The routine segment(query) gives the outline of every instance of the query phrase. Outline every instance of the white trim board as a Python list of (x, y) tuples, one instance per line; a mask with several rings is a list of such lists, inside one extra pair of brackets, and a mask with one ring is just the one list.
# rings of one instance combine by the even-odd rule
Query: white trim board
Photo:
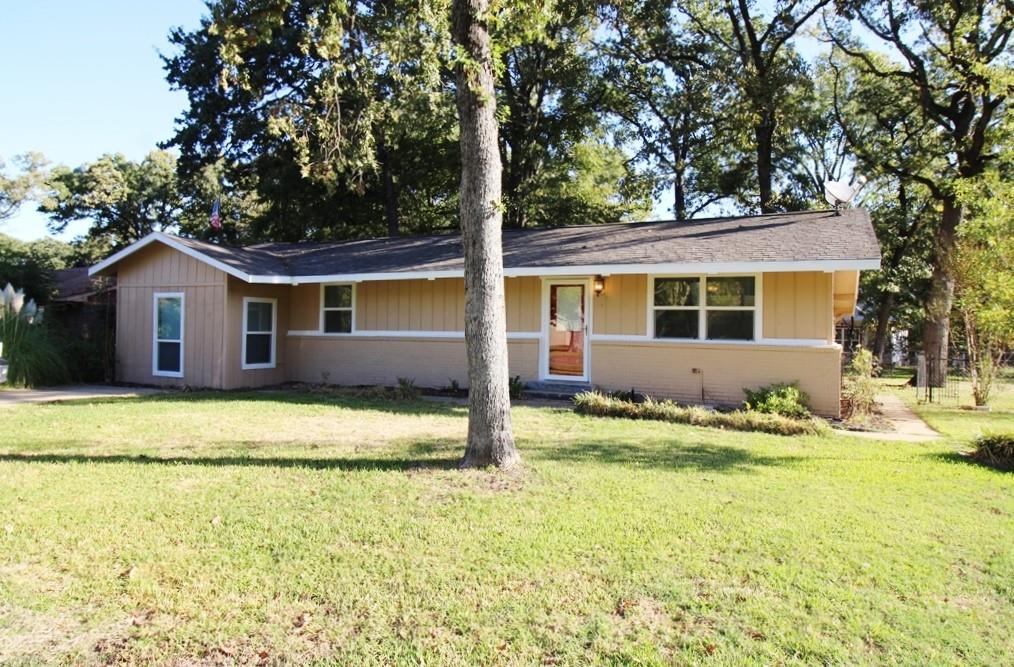
[[(733, 261), (727, 262), (689, 262), (626, 264), (596, 264), (568, 266), (505, 267), (504, 277), (556, 276), (646, 274), (692, 274), (751, 273), (801, 271), (875, 270), (880, 268), (880, 259), (842, 259), (836, 260)], [(145, 237), (89, 268), (89, 275), (95, 275), (157, 240), (165, 245), (248, 283), (272, 284), (329, 283), (393, 280), (460, 278), (464, 275), (463, 269), (334, 274), (299, 276), (264, 274), (249, 274), (181, 243), (172, 236), (161, 232), (152, 232)]]
[(769, 346), (792, 347), (825, 348), (839, 347), (837, 344), (824, 339), (783, 339), (733, 340), (690, 339), (670, 339), (658, 338), (642, 335), (613, 335), (597, 334), (590, 337), (592, 343), (600, 342), (617, 343), (625, 342), (642, 344), (646, 343), (663, 346), (681, 346), (694, 347), (715, 345), (724, 346), (757, 347)]
[[(316, 337), (341, 339), (358, 338), (423, 338), (464, 340), (464, 333), (460, 331), (419, 331), (403, 330), (358, 330), (350, 334), (342, 333), (326, 333), (315, 330), (288, 330), (287, 337)], [(539, 340), (542, 336), (541, 332), (507, 332), (507, 340)]]
[[(241, 354), (241, 370), (272, 369), (276, 367), (277, 329), (277, 314), (278, 310), (277, 299), (273, 298), (253, 297), (247, 296), (243, 298)], [(248, 303), (270, 303), (272, 308), (272, 319), (270, 332), (248, 332), (249, 316)], [(262, 335), (269, 333), (271, 342), (269, 351), (270, 355), (269, 361), (265, 363), (247, 363), (247, 338), (250, 333)]]

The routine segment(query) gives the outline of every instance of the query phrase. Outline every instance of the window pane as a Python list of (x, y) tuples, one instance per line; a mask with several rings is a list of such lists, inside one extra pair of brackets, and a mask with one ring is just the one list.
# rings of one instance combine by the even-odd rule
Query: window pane
[(334, 311), (325, 311), (324, 316), (324, 331), (327, 333), (351, 333), (351, 327), (352, 315), (350, 310), (336, 310)]
[(181, 299), (178, 297), (159, 297), (157, 302), (158, 314), (157, 338), (164, 339), (180, 340), (181, 304)]
[(707, 290), (707, 306), (725, 306), (729, 307), (754, 306), (755, 284), (754, 277), (718, 277), (716, 278), (708, 278), (706, 282)]
[(655, 280), (654, 297), (654, 305), (659, 306), (696, 306), (699, 302), (699, 278), (662, 278)]
[(331, 285), (324, 288), (324, 308), (346, 308), (352, 306), (352, 285)]
[(272, 332), (272, 316), (273, 304), (265, 302), (247, 302), (247, 332)]
[(699, 310), (660, 310), (655, 312), (655, 338), (698, 338), (699, 328)]
[(733, 340), (754, 340), (754, 311), (707, 311), (707, 338), (718, 340), (724, 339)]
[(246, 338), (246, 364), (267, 364), (271, 362), (271, 349), (272, 335), (260, 333), (258, 334), (248, 334)]
[(177, 342), (158, 342), (157, 370), (165, 372), (180, 372), (181, 368), (181, 343)]

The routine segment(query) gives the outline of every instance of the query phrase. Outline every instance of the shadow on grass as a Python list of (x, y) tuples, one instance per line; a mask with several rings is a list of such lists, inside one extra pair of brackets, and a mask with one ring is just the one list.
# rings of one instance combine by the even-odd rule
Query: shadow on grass
[(364, 409), (401, 414), (417, 414), (459, 416), (467, 416), (467, 410), (465, 406), (450, 402), (433, 400), (383, 398), (332, 393), (303, 391), (290, 389), (273, 389), (267, 390), (233, 391), (168, 391), (164, 393), (131, 397), (88, 398), (65, 400), (40, 404), (58, 407), (119, 405), (124, 406), (143, 404), (176, 403), (224, 404), (245, 402), (275, 403), (290, 405), (332, 406), (341, 408)]
[(794, 456), (763, 456), (744, 448), (668, 439), (655, 439), (635, 442), (599, 441), (587, 441), (568, 443), (559, 447), (553, 447), (543, 444), (526, 447), (522, 444), (522, 455), (535, 460), (546, 460), (565, 463), (605, 463), (657, 469), (691, 469), (703, 471), (744, 470), (757, 467), (793, 465), (802, 458)]
[(922, 455), (926, 458), (939, 462), (963, 464), (975, 468), (1001, 474), (1014, 474), (1014, 467), (1007, 467), (989, 464), (974, 457), (969, 453), (958, 451), (950, 452), (935, 452)]
[(405, 471), (423, 469), (457, 469), (460, 458), (361, 458), (357, 457), (325, 458), (278, 457), (252, 457), (232, 456), (216, 457), (184, 456), (162, 457), (139, 455), (31, 454), (1, 454), (0, 462), (56, 464), (125, 464), (164, 465), (168, 466), (187, 465), (215, 467), (241, 466), (246, 467), (303, 468), (318, 470), (373, 471)]

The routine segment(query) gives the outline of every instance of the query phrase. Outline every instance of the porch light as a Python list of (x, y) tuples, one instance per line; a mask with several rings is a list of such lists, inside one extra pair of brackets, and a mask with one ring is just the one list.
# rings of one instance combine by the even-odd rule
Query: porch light
[(605, 284), (605, 278), (601, 275), (596, 275), (593, 280), (593, 289), (595, 296), (599, 296), (603, 293)]

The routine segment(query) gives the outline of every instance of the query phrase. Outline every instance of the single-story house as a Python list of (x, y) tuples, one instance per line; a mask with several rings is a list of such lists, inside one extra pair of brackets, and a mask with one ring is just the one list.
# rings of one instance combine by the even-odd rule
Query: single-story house
[[(835, 321), (855, 311), (860, 271), (879, 268), (880, 249), (866, 210), (857, 209), (721, 218), (682, 222), (644, 222), (504, 231), (503, 244), (510, 373), (528, 382), (572, 383), (715, 404), (737, 404), (744, 390), (777, 382), (799, 382), (817, 413), (834, 417), (839, 411), (841, 349), (834, 341)], [(294, 381), (348, 385), (395, 384), (398, 378), (412, 378), (420, 386), (467, 385), (461, 237), (453, 234), (323, 243), (276, 243), (231, 247), (154, 232), (89, 269), (91, 274), (117, 277), (117, 379), (124, 382), (232, 389)]]

